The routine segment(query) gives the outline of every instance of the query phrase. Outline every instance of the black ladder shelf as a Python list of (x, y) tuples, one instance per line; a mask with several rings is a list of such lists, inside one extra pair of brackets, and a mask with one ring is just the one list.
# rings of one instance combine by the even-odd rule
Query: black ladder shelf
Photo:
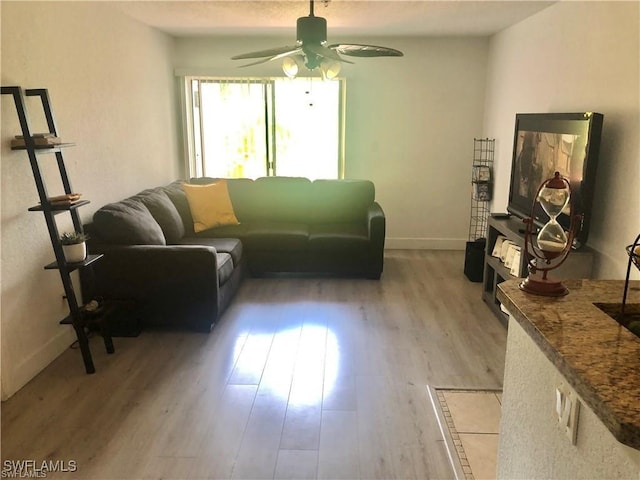
[[(51, 108), (49, 95), (47, 89), (23, 89), (17, 86), (1, 86), (1, 95), (12, 95), (14, 100), (25, 144), (25, 147), (12, 147), (13, 150), (23, 150), (27, 152), (41, 204), (27, 209), (31, 211), (39, 211), (43, 212), (47, 225), (56, 261), (43, 267), (47, 269), (58, 269), (62, 281), (66, 298), (71, 314), (59, 323), (71, 323), (76, 333), (79, 345), (87, 374), (96, 373), (85, 328), (86, 322), (84, 311), (78, 304), (70, 274), (74, 271), (87, 266), (102, 257), (102, 255), (88, 255), (84, 261), (76, 263), (67, 263), (64, 255), (56, 222), (54, 217), (59, 214), (66, 213), (70, 214), (76, 232), (83, 232), (83, 227), (79, 217), (78, 208), (89, 203), (86, 199), (68, 206), (51, 205), (46, 187), (40, 171), (38, 160), (39, 154), (55, 154), (65, 194), (73, 193), (66, 169), (62, 152), (63, 148), (74, 145), (67, 143), (52, 146), (38, 146), (31, 135), (25, 102), (25, 96), (40, 97), (49, 132), (55, 136), (58, 136)], [(113, 353), (113, 345), (110, 336), (104, 336), (104, 342), (108, 353)]]

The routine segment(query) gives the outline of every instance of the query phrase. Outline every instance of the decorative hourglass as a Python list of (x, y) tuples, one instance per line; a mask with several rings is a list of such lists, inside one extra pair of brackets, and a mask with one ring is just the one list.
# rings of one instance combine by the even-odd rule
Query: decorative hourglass
[(571, 195), (571, 188), (567, 179), (561, 176), (559, 172), (555, 172), (554, 177), (543, 182), (539, 188), (536, 197), (536, 202), (538, 202), (549, 217), (549, 221), (541, 228), (536, 237), (535, 244), (532, 240), (534, 235), (534, 215), (535, 203), (532, 208), (531, 216), (523, 220), (526, 224), (525, 235), (525, 255), (529, 260), (528, 269), (529, 273), (527, 277), (520, 285), (521, 289), (530, 293), (547, 296), (562, 296), (568, 294), (568, 289), (559, 281), (548, 277), (548, 272), (559, 267), (566, 259), (570, 252), (579, 218), (573, 215), (573, 211), (571, 208), (571, 225), (568, 233), (562, 227), (556, 219), (570, 203)]

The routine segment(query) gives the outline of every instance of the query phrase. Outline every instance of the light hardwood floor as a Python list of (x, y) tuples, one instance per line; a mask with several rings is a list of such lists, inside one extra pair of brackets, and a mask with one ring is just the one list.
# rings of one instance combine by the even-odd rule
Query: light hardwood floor
[(98, 373), (85, 376), (78, 350), (68, 350), (2, 406), (2, 461), (24, 459), (76, 461), (77, 472), (49, 473), (48, 478), (114, 479), (303, 478), (342, 479), (446, 479), (454, 476), (425, 385), (493, 389), (502, 387), (506, 331), (481, 300), (481, 284), (469, 282), (463, 274), (464, 253), (447, 251), (387, 251), (382, 280), (274, 278), (246, 280), (234, 302), (210, 335), (189, 332), (145, 331), (137, 338), (115, 338), (116, 354), (106, 356), (100, 337), (90, 340)]

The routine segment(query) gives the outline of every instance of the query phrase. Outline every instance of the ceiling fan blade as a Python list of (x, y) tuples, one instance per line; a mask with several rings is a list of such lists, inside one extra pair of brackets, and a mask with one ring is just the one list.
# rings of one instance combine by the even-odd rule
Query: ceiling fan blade
[(396, 56), (404, 56), (401, 51), (391, 48), (371, 45), (353, 44), (332, 44), (327, 48), (335, 50), (341, 54), (349, 56), (362, 57)]
[(331, 59), (340, 62), (348, 63), (352, 64), (353, 62), (346, 60), (342, 59), (333, 49), (317, 44), (305, 44), (302, 51), (307, 50), (313, 53), (322, 57)]
[(239, 65), (239, 68), (242, 68), (257, 65), (261, 64), (266, 63), (275, 59), (276, 58), (272, 57), (270, 58), (260, 59), (260, 60), (250, 63), (242, 65)]
[(258, 61), (243, 65), (240, 66), (241, 68), (244, 67), (252, 66), (269, 62), (270, 61), (279, 59), (284, 57), (302, 52), (302, 48), (296, 48), (295, 50), (284, 52), (280, 54), (272, 56), (272, 57), (258, 60)]
[(283, 46), (259, 51), (242, 54), (231, 57), (232, 60), (247, 59), (282, 56), (285, 56), (291, 53), (297, 52), (300, 48), (299, 46)]

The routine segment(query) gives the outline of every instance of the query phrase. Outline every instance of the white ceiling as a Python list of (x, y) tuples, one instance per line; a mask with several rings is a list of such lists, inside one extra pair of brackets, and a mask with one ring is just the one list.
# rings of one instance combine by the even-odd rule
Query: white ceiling
[[(328, 24), (329, 41), (338, 35), (363, 36), (401, 36), (490, 35), (521, 21), (556, 2), (552, 1), (501, 1), (435, 0), (410, 1), (400, 0), (331, 0), (327, 2), (316, 0), (314, 4), (315, 16), (326, 17)], [(209, 0), (199, 1), (177, 0), (142, 0), (112, 3), (135, 19), (175, 36), (212, 35), (236, 35), (295, 36), (296, 18), (309, 15), (309, 0), (274, 1), (264, 0)]]

